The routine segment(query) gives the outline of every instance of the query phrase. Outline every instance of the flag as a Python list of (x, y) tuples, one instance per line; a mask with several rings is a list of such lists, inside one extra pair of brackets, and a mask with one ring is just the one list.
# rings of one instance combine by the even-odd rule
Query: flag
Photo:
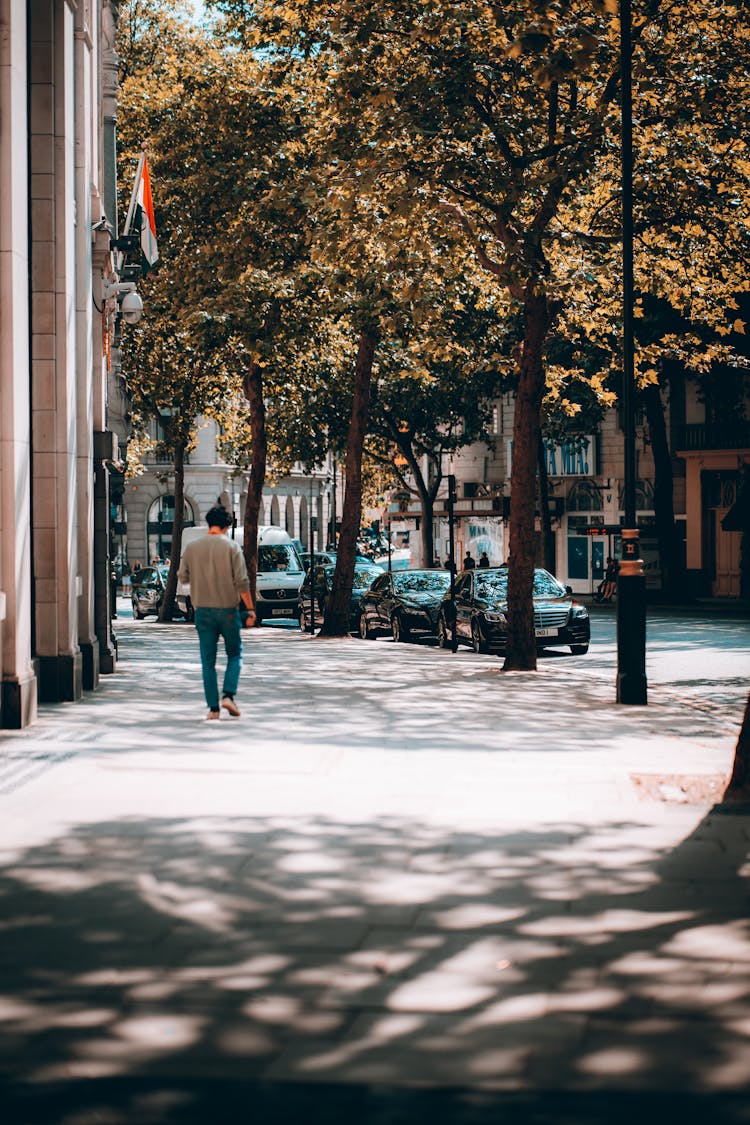
[(144, 277), (148, 271), (154, 268), (158, 261), (158, 253), (154, 212), (150, 180), (147, 163), (144, 156), (139, 182), (137, 186), (136, 209), (134, 225), (140, 234), (141, 260), (142, 273)]

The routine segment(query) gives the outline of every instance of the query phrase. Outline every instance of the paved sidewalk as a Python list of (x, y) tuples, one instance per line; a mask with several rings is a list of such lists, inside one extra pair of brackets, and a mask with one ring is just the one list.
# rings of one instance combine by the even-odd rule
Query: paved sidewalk
[(119, 671), (80, 704), (44, 708), (32, 730), (0, 735), (0, 1043), (3, 1125), (129, 1123), (351, 1121), (584, 1125), (631, 1121), (750, 1122), (750, 1035), (749, 814), (712, 807), (727, 774), (748, 688), (750, 626), (733, 620), (704, 628), (693, 646), (687, 621), (649, 652), (649, 707), (615, 706), (613, 622), (602, 613), (588, 657), (545, 656), (537, 674), (501, 673), (498, 658), (444, 653), (428, 646), (313, 639), (294, 630), (260, 629), (248, 636), (240, 719), (204, 725), (197, 644), (191, 627), (119, 620)]

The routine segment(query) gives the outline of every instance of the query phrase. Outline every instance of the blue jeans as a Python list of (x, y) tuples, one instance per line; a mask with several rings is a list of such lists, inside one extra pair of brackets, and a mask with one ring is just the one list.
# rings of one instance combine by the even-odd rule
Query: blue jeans
[(210, 710), (219, 710), (219, 699), (216, 666), (218, 640), (219, 636), (223, 637), (226, 651), (227, 661), (223, 683), (222, 694), (234, 695), (237, 691), (242, 664), (241, 618), (238, 609), (234, 607), (224, 608), (196, 608), (194, 622), (198, 633), (201, 659), (203, 684), (206, 702)]

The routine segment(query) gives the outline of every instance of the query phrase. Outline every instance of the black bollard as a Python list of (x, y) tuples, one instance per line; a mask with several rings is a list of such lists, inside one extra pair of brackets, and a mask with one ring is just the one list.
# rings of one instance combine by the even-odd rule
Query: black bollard
[(647, 703), (647, 682), (645, 664), (646, 640), (646, 609), (644, 564), (640, 557), (639, 533), (637, 529), (622, 529), (622, 556), (619, 564), (617, 594), (617, 703), (643, 705)]

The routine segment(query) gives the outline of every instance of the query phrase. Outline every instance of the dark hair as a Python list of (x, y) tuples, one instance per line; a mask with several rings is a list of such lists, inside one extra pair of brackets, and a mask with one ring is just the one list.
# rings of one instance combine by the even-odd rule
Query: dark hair
[(205, 518), (209, 527), (214, 527), (225, 528), (230, 526), (232, 522), (232, 518), (228, 511), (222, 506), (215, 506), (208, 511)]

